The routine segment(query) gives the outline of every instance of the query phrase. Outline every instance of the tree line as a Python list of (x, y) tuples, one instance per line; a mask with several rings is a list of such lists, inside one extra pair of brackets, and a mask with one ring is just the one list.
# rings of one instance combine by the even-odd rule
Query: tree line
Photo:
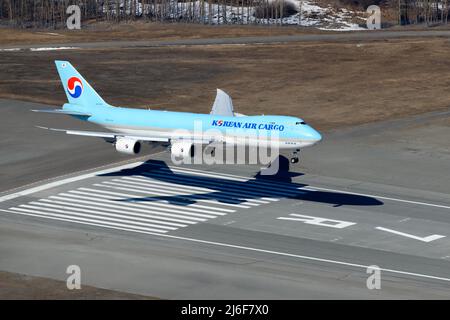
[(282, 23), (282, 19), (297, 12), (295, 7), (292, 3), (284, 0), (168, 0), (42, 0), (0, 0), (0, 18), (3, 23), (24, 27), (60, 27), (65, 25), (68, 15), (66, 11), (69, 6), (74, 4), (80, 7), (83, 21), (89, 20), (126, 21), (141, 19), (153, 21), (179, 21), (209, 24), (248, 24), (252, 23), (271, 24)]
[[(290, 16), (297, 13), (298, 7), (288, 0), (0, 0), (0, 19), (2, 23), (23, 27), (61, 27), (65, 25), (68, 15), (66, 11), (69, 5), (77, 4), (80, 8), (83, 21), (94, 19), (100, 21), (127, 21), (139, 19), (154, 21), (176, 21), (209, 24), (283, 24), (283, 18)], [(385, 9), (396, 13), (398, 24), (415, 24), (424, 23), (428, 24), (448, 22), (448, 0), (338, 0), (339, 3), (357, 5), (363, 10), (370, 4), (378, 4), (382, 6), (382, 16)]]
[(449, 6), (448, 0), (436, 1), (438, 0), (397, 0), (398, 10), (398, 24), (417, 24), (422, 23), (429, 24), (448, 23)]

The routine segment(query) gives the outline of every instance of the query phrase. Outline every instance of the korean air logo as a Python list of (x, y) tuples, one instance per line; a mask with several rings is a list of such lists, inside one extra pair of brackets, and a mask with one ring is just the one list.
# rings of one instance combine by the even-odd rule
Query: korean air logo
[(76, 98), (80, 97), (82, 93), (83, 89), (83, 85), (80, 79), (76, 77), (70, 77), (67, 84), (68, 88), (68, 92), (71, 97)]

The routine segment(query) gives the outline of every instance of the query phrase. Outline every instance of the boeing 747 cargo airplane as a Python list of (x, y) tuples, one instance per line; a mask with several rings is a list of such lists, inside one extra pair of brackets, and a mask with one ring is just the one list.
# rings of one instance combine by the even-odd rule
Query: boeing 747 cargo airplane
[(141, 148), (141, 143), (150, 142), (159, 142), (168, 144), (174, 157), (192, 157), (194, 152), (194, 144), (200, 144), (205, 146), (223, 143), (227, 146), (241, 145), (250, 146), (259, 146), (262, 141), (278, 149), (291, 151), (290, 162), (295, 163), (299, 161), (298, 154), (301, 148), (313, 145), (322, 139), (321, 135), (314, 129), (299, 118), (288, 116), (267, 115), (253, 116), (242, 115), (234, 112), (231, 98), (223, 91), (217, 88), (217, 94), (210, 114), (204, 114), (114, 107), (105, 102), (98, 94), (68, 61), (55, 61), (68, 101), (61, 109), (51, 110), (32, 110), (36, 112), (44, 112), (69, 115), (104, 127), (113, 132), (101, 132), (46, 128), (50, 130), (66, 132), (68, 134), (103, 138), (106, 141), (114, 144), (117, 151), (131, 155), (138, 154)]

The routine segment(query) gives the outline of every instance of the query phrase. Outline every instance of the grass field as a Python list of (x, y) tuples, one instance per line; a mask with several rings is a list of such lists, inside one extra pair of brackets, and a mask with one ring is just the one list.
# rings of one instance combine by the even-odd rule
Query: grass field
[(103, 299), (108, 300), (113, 299), (130, 300), (147, 300), (156, 298), (109, 290), (81, 285), (81, 289), (68, 290), (65, 282), (46, 278), (29, 276), (19, 274), (0, 271), (0, 282), (3, 284), (0, 287), (0, 298), (13, 300), (18, 299), (34, 299), (43, 300), (66, 299), (74, 300), (83, 299), (91, 300), (94, 299)]
[(207, 38), (228, 37), (286, 35), (321, 33), (334, 33), (310, 28), (300, 28), (296, 26), (289, 26), (277, 27), (250, 25), (245, 27), (237, 25), (224, 25), (206, 26), (197, 24), (177, 23), (154, 23), (138, 22), (114, 24), (107, 22), (101, 22), (84, 25), (81, 30), (76, 30), (60, 29), (56, 30), (46, 29), (15, 29), (4, 27), (0, 27), (0, 45), (58, 43), (83, 42), (121, 40), (169, 40), (193, 38)]

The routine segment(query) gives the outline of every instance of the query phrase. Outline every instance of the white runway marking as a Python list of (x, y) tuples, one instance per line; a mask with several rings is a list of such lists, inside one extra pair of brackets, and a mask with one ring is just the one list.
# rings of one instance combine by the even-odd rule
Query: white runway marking
[[(338, 265), (360, 268), (366, 270), (370, 265), (364, 265), (348, 262), (321, 258), (309, 256), (295, 254), (252, 247), (231, 244), (184, 237), (176, 236), (167, 234), (163, 234), (156, 232), (136, 230), (129, 227), (124, 227), (101, 224), (93, 222), (89, 223), (82, 221), (78, 221), (66, 218), (54, 219), (56, 218), (48, 217), (51, 219), (60, 220), (70, 222), (76, 222), (76, 223), (107, 228), (146, 234), (151, 235), (178, 240), (199, 243), (216, 246), (225, 247), (243, 250), (269, 254), (294, 258), (313, 261), (321, 262)], [(397, 274), (410, 276), (414, 277), (430, 279), (448, 282), (450, 282), (450, 278), (448, 278), (431, 275), (416, 273), (405, 271), (386, 268), (380, 268), (381, 271)], [(26, 215), (40, 217), (39, 215), (23, 213)], [(8, 210), (0, 209), (0, 211), (16, 213)]]
[(44, 184), (39, 186), (16, 192), (0, 197), (0, 202), (2, 202), (41, 191), (60, 186), (66, 184), (78, 181), (97, 176), (98, 175), (105, 174), (118, 171), (124, 169), (133, 168), (143, 163), (144, 162), (136, 162), (128, 164), (108, 169), (93, 172), (59, 180)]
[[(238, 209), (230, 208), (228, 203), (219, 202), (222, 199), (233, 201), (236, 197), (242, 201), (239, 208), (243, 210), (280, 200), (281, 198), (303, 194), (307, 191), (284, 182), (247, 178), (234, 175), (213, 173), (190, 168), (172, 167), (181, 177), (170, 176), (169, 169), (160, 166), (157, 171), (125, 177), (113, 176), (109, 181), (107, 177), (100, 183), (93, 183), (92, 187), (82, 187), (52, 195), (0, 211), (27, 216), (138, 233), (179, 240), (295, 258), (320, 262), (366, 269), (369, 266), (348, 262), (321, 258), (265, 249), (177, 236), (166, 233), (234, 212)], [(100, 175), (133, 168), (144, 163), (137, 162), (62, 179), (0, 197), (0, 202), (2, 202)], [(394, 201), (445, 208), (450, 207), (441, 205), (350, 192), (332, 189), (308, 187), (313, 190), (323, 190), (367, 196)], [(448, 278), (385, 268), (381, 268), (382, 271), (398, 274), (450, 282)], [(110, 183), (130, 186), (127, 193), (109, 188), (117, 186)], [(203, 194), (209, 196), (212, 200), (203, 204), (197, 204), (201, 199), (195, 198)], [(151, 184), (152, 189), (164, 195), (156, 196), (147, 191)], [(184, 198), (177, 199), (181, 193), (193, 202), (186, 202)], [(197, 180), (207, 176), (209, 180)], [(230, 184), (220, 181), (226, 179)], [(213, 197), (216, 192), (220, 197)]]
[[(216, 174), (213, 179), (204, 179), (213, 175), (201, 172), (176, 168), (177, 174), (170, 173), (168, 169), (159, 167), (145, 175), (131, 175), (127, 176), (113, 175), (109, 178), (105, 175), (104, 180), (71, 190), (64, 191), (50, 196), (14, 206), (2, 211), (42, 218), (65, 221), (125, 230), (134, 230), (164, 233), (186, 227), (244, 209), (248, 209), (278, 201), (287, 194), (303, 193), (297, 190), (281, 191), (275, 191), (267, 186), (259, 184), (248, 186), (242, 185), (248, 180), (232, 178), (239, 184), (225, 184), (220, 182), (221, 174)], [(64, 179), (21, 191), (2, 197), (0, 201), (5, 201), (96, 176), (133, 168), (142, 163), (133, 163), (118, 167), (104, 170)], [(263, 197), (269, 193), (270, 197)], [(280, 198), (275, 197), (280, 194)]]
[(398, 202), (402, 202), (406, 203), (419, 205), (426, 206), (442, 208), (446, 209), (450, 209), (450, 206), (434, 204), (432, 203), (423, 202), (407, 200), (396, 198), (381, 196), (368, 194), (351, 192), (349, 191), (344, 191), (336, 189), (323, 188), (310, 186), (308, 187), (302, 188), (306, 190), (310, 189), (315, 191), (316, 190), (329, 191), (355, 195), (373, 197), (373, 198), (386, 200)]
[(282, 220), (297, 221), (312, 225), (328, 227), (340, 229), (346, 228), (351, 226), (356, 225), (356, 223), (347, 221), (338, 220), (312, 216), (292, 213), (293, 214), (289, 214), (289, 217), (279, 217), (276, 219)]
[[(64, 214), (60, 218), (79, 221), (82, 213), (99, 222), (114, 219), (122, 219), (121, 223), (126, 227), (128, 221), (132, 227), (141, 218), (151, 223), (153, 228), (159, 227), (159, 232), (172, 223), (174, 230), (231, 213), (239, 209), (248, 209), (278, 201), (286, 197), (295, 197), (312, 191), (323, 190), (365, 196), (394, 201), (445, 208), (450, 208), (447, 206), (380, 196), (310, 186), (302, 187), (281, 181), (264, 180), (174, 166), (167, 167), (141, 162), (137, 162), (63, 179), (0, 197), (1, 202), (96, 176), (134, 168), (144, 164), (152, 169), (128, 176), (113, 175), (111, 179), (95, 183), (90, 187), (82, 187), (55, 195), (24, 205), (33, 206), (32, 210), (38, 211), (41, 218), (50, 212)], [(278, 219), (291, 220), (300, 220), (299, 217), (292, 216)], [(9, 211), (18, 212), (13, 206)]]
[[(352, 192), (344, 190), (325, 188), (318, 187), (312, 186), (308, 186), (300, 189), (307, 190), (315, 191), (319, 190), (337, 192), (347, 194), (365, 196), (372, 197), (377, 199), (381, 199), (407, 203), (442, 208), (446, 209), (450, 209), (450, 206), (417, 201), (407, 200), (398, 198), (388, 197), (370, 194)], [(220, 178), (223, 179), (237, 180), (238, 181), (241, 179), (245, 179), (246, 177), (236, 175), (224, 174), (220, 174)], [(271, 186), (271, 180), (263, 181), (252, 178), (246, 179), (250, 181), (252, 180), (264, 185)], [(295, 190), (299, 190), (288, 183), (276, 182), (277, 184), (281, 185), (285, 184), (288, 189)], [(188, 168), (190, 169), (185, 170), (193, 174), (197, 173), (208, 172), (200, 170)], [(180, 169), (184, 169), (183, 167), (169, 166), (165, 170), (169, 169), (173, 171), (175, 170), (174, 168)], [(218, 175), (209, 174), (209, 176), (217, 178)], [(151, 165), (156, 166), (158, 165), (152, 164), (148, 164)]]
[(429, 242), (440, 239), (446, 237), (446, 236), (436, 234), (424, 237), (421, 237), (398, 231), (382, 227), (376, 227), (377, 231), (378, 230), (389, 232), (394, 234), (421, 241), (425, 242)]

